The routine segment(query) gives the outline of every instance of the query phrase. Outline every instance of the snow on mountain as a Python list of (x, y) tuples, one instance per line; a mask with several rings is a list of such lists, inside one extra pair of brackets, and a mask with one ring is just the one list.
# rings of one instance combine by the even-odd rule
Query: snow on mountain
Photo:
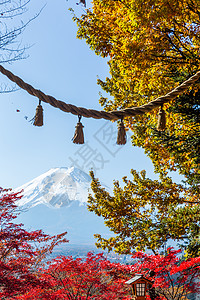
[(103, 219), (88, 211), (87, 208), (87, 198), (91, 180), (88, 174), (76, 168), (54, 168), (14, 190), (16, 192), (23, 190), (22, 194), (25, 195), (17, 203), (22, 211), (16, 220), (17, 224), (19, 222), (24, 224), (26, 229), (33, 230), (41, 229), (46, 233), (51, 234), (58, 234), (66, 231), (68, 232), (67, 237), (71, 244), (81, 244), (94, 245), (95, 240), (93, 236), (96, 232), (105, 237), (110, 237), (110, 231), (105, 227)]
[(74, 167), (68, 168), (61, 167), (63, 168), (55, 168), (51, 169), (47, 172), (41, 175), (29, 182), (21, 186), (15, 190), (17, 192), (23, 190), (24, 197), (18, 201), (17, 205), (22, 206), (29, 205), (27, 206), (33, 207), (40, 204), (43, 204), (50, 207), (59, 208), (64, 206), (68, 206), (73, 201), (79, 201), (80, 205), (87, 202), (87, 198), (91, 180), (88, 174), (87, 174), (81, 170)]

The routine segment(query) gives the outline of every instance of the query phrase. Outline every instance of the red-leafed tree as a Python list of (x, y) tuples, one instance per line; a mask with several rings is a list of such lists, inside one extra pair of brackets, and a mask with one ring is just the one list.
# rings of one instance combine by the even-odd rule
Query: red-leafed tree
[(25, 292), (32, 287), (42, 286), (43, 282), (38, 278), (37, 269), (47, 254), (49, 254), (58, 243), (66, 241), (64, 237), (66, 233), (55, 236), (51, 236), (44, 234), (41, 230), (28, 232), (24, 229), (22, 224), (16, 224), (13, 222), (19, 213), (18, 208), (15, 204), (15, 201), (20, 199), (22, 196), (17, 193), (12, 193), (11, 191), (0, 188), (0, 299), (9, 299)]
[(149, 291), (149, 299), (171, 300), (175, 300), (188, 299), (187, 296), (192, 293), (200, 293), (200, 285), (199, 281), (200, 271), (200, 257), (183, 260), (183, 258), (180, 254), (181, 250), (174, 250), (169, 247), (167, 255), (149, 255), (142, 252), (137, 252), (132, 258), (138, 262), (133, 265), (133, 270), (135, 273), (139, 273), (143, 274), (146, 278), (152, 280), (153, 284), (152, 288)]
[(28, 293), (16, 298), (21, 300), (48, 299), (56, 300), (60, 299), (71, 300), (71, 299), (76, 300), (103, 299), (105, 300), (116, 299), (120, 300), (131, 299), (130, 291), (124, 282), (130, 277), (131, 266), (122, 265), (118, 263), (112, 263), (110, 262), (100, 254), (95, 255), (89, 252), (86, 259), (67, 257), (59, 257), (51, 262), (47, 270), (43, 272), (41, 279), (47, 282), (44, 288), (31, 289)]
[(29, 232), (23, 229), (22, 224), (16, 224), (13, 222), (17, 215), (17, 207), (14, 202), (23, 197), (8, 190), (0, 189), (0, 295), (0, 299), (37, 300), (41, 299), (56, 300), (64, 299), (68, 300), (113, 299), (119, 300), (131, 299), (131, 292), (125, 282), (139, 272), (153, 281), (153, 285), (149, 291), (149, 298), (163, 300), (178, 300), (185, 299), (191, 293), (200, 293), (200, 284), (197, 282), (200, 275), (200, 257), (184, 260), (179, 251), (169, 248), (167, 255), (150, 255), (139, 252), (133, 256), (134, 264), (129, 266), (109, 262), (102, 254), (95, 255), (91, 253), (88, 254), (86, 259), (67, 257), (60, 257), (50, 261), (46, 267), (42, 266), (42, 261), (48, 253), (52, 251), (55, 245), (66, 240), (64, 238), (65, 233), (60, 235), (51, 237), (43, 233), (41, 230)]
[(40, 270), (41, 274), (40, 279), (44, 284), (35, 288), (34, 287), (24, 294), (13, 299), (21, 300), (35, 300), (44, 299), (58, 300), (62, 299), (69, 300), (76, 300), (105, 299), (103, 300), (114, 299), (119, 300), (132, 299), (131, 290), (124, 282), (139, 273), (144, 275), (148, 279), (152, 281), (148, 288), (147, 300), (186, 300), (188, 295), (200, 291), (200, 286), (197, 280), (200, 274), (200, 257), (184, 260), (179, 251), (168, 249), (168, 254), (164, 256), (160, 255), (150, 255), (140, 252), (136, 253), (133, 257), (134, 264), (128, 266), (110, 262), (104, 258), (102, 254), (94, 255), (90, 252), (85, 260), (80, 258), (74, 259), (71, 257), (60, 257), (49, 263), (49, 267), (45, 270)]

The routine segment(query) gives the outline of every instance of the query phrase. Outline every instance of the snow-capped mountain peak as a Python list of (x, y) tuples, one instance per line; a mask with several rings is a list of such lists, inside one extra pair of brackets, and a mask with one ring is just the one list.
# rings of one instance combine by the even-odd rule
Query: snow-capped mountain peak
[(69, 206), (73, 201), (79, 201), (79, 204), (82, 205), (87, 202), (88, 193), (90, 186), (91, 179), (88, 174), (77, 168), (73, 167), (69, 168), (62, 167), (60, 168), (53, 168), (41, 175), (27, 183), (17, 188), (15, 191), (16, 192), (23, 190), (22, 194), (24, 195), (23, 198), (18, 201), (17, 205), (21, 206), (32, 207), (41, 204), (51, 207), (57, 208), (65, 206)]

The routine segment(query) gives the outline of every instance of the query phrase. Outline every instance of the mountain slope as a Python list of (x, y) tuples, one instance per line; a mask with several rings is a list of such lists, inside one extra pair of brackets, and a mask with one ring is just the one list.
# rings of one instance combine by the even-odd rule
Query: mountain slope
[(24, 197), (17, 203), (19, 206), (23, 206), (27, 205), (31, 207), (41, 204), (51, 207), (57, 208), (70, 205), (71, 201), (78, 201), (82, 204), (87, 202), (87, 198), (91, 180), (89, 175), (79, 169), (73, 167), (71, 168), (54, 168), (23, 185), (16, 189), (15, 191), (23, 190)]
[(23, 198), (16, 203), (22, 211), (16, 221), (23, 223), (27, 229), (41, 229), (45, 232), (51, 234), (57, 234), (66, 231), (68, 232), (67, 239), (69, 239), (71, 244), (87, 244), (94, 245), (94, 234), (99, 233), (106, 237), (111, 234), (104, 224), (103, 219), (88, 211), (87, 208), (87, 198), (91, 180), (89, 175), (78, 169), (73, 167), (74, 168), (54, 168), (16, 189), (15, 192), (23, 190)]

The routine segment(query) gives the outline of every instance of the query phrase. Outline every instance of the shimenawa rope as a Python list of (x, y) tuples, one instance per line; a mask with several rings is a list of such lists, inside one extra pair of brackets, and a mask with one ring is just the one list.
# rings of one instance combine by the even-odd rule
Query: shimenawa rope
[[(20, 87), (25, 90), (30, 94), (37, 97), (41, 101), (48, 103), (54, 107), (58, 108), (65, 112), (71, 113), (75, 115), (82, 116), (88, 118), (100, 119), (113, 120), (123, 119), (125, 117), (140, 115), (144, 114), (152, 110), (157, 107), (161, 106), (165, 103), (169, 102), (181, 94), (190, 86), (200, 78), (200, 70), (194, 75), (177, 87), (165, 95), (158, 98), (144, 105), (137, 107), (128, 108), (121, 110), (116, 110), (108, 112), (104, 111), (100, 111), (92, 109), (87, 109), (83, 107), (78, 107), (74, 105), (66, 103), (62, 101), (58, 100), (51, 96), (46, 94), (27, 83), (22, 80), (22, 79), (0, 65), (0, 72), (9, 78), (10, 80), (14, 82)], [(161, 111), (162, 115), (164, 113)]]

